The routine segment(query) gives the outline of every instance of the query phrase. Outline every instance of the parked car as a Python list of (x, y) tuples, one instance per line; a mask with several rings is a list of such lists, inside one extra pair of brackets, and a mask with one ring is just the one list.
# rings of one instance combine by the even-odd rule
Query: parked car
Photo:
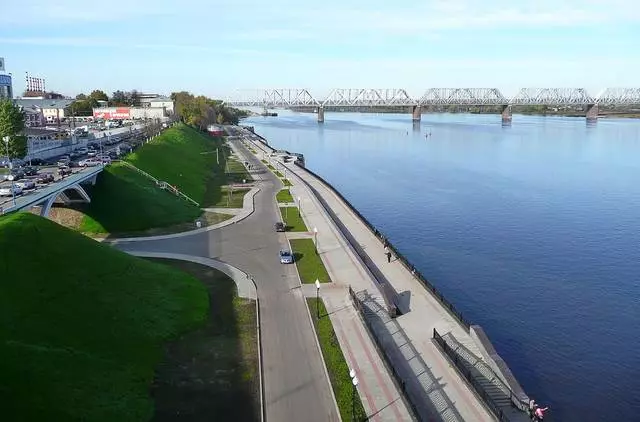
[(61, 177), (72, 174), (72, 170), (70, 167), (66, 166), (59, 166), (58, 169), (58, 173)]
[(108, 156), (101, 156), (101, 157), (97, 159), (106, 165), (110, 165), (112, 162), (111, 158)]
[(285, 224), (282, 222), (278, 222), (274, 224), (275, 231), (278, 232), (284, 232), (286, 228)]
[(89, 151), (89, 149), (85, 147), (84, 147), (82, 148), (81, 148), (77, 150), (78, 154), (83, 155), (87, 154)]
[(36, 185), (34, 181), (28, 179), (24, 179), (15, 183), (15, 186), (17, 186), (23, 190), (31, 190), (36, 188)]
[(36, 183), (45, 184), (47, 184), (52, 182), (56, 179), (52, 173), (44, 172), (43, 173), (39, 173), (36, 178)]
[(11, 186), (5, 187), (0, 188), (0, 196), (6, 196), (21, 195), (23, 192), (21, 188), (15, 185)]
[(89, 159), (82, 160), (77, 164), (81, 167), (91, 167), (96, 166), (101, 164), (103, 162), (99, 159), (95, 158), (87, 158)]
[(41, 166), (46, 164), (45, 160), (38, 158), (34, 158), (30, 160), (30, 164), (34, 166)]
[(89, 151), (88, 149), (87, 156), (90, 157), (95, 157), (97, 155), (97, 151), (96, 151), (92, 149), (90, 149)]
[(281, 250), (279, 253), (280, 259), (280, 263), (283, 264), (289, 264), (293, 263), (293, 256), (291, 252), (287, 250)]
[(33, 176), (37, 175), (38, 171), (38, 169), (34, 167), (23, 167), (22, 170), (26, 176)]
[(58, 159), (57, 164), (59, 166), (67, 166), (71, 160), (69, 156), (65, 156)]

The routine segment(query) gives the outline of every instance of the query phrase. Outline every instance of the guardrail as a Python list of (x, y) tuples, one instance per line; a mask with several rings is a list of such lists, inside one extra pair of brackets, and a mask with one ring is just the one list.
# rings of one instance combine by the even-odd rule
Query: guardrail
[(160, 189), (164, 189), (168, 190), (172, 193), (190, 202), (199, 207), (200, 204), (167, 182), (158, 180), (158, 179), (146, 172), (126, 161), (121, 160), (119, 162), (143, 175), (153, 181)]
[[(461, 359), (441, 335), (440, 335), (434, 327), (433, 332), (433, 338), (437, 344), (449, 358), (482, 400), (499, 421), (504, 422), (510, 422), (509, 418), (502, 409), (489, 395), (467, 367), (463, 364)], [(520, 401), (515, 393), (503, 383), (504, 388), (508, 390), (512, 406), (526, 412), (527, 408), (525, 404)]]
[(471, 325), (455, 307), (452, 303), (447, 300), (410, 262), (388, 241), (386, 237), (361, 214), (342, 194), (323, 178), (311, 170), (294, 162), (297, 166), (315, 177), (323, 183), (343, 201), (353, 213), (357, 215), (361, 220), (378, 239), (389, 248), (406, 269), (427, 288), (444, 308), (464, 327), (469, 330)]

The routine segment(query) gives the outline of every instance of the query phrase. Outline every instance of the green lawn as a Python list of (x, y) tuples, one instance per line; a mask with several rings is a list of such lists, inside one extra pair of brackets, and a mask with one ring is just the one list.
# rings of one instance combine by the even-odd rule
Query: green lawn
[(243, 208), (244, 197), (250, 189), (244, 188), (231, 190), (227, 188), (222, 190), (222, 195), (217, 203), (210, 206), (214, 207), (235, 208)]
[(308, 231), (306, 226), (300, 215), (299, 209), (295, 207), (280, 207), (281, 214), (284, 222), (286, 226), (286, 231), (300, 232), (304, 232)]
[(276, 198), (278, 203), (293, 203), (294, 201), (289, 189), (282, 189), (277, 193)]
[(7, 168), (0, 167), (0, 175), (8, 174), (11, 171)]
[[(366, 414), (358, 394), (353, 395), (353, 387), (349, 372), (349, 368), (346, 362), (333, 328), (331, 321), (328, 315), (322, 299), (308, 298), (307, 303), (311, 314), (327, 368), (342, 420), (345, 421), (352, 421), (355, 409), (355, 420), (360, 421), (366, 421)], [(316, 318), (319, 312), (320, 318)]]
[(190, 421), (210, 421), (213, 414), (216, 420), (233, 421), (258, 421), (260, 417), (260, 401), (258, 351), (255, 301), (238, 297), (235, 283), (223, 273), (209, 267), (177, 260), (152, 260), (177, 268), (199, 279), (208, 290), (210, 306), (207, 321), (204, 326), (181, 337), (170, 344), (166, 351), (164, 361), (159, 365), (152, 393), (156, 404), (155, 421), (176, 420), (176, 414), (187, 415)]
[(292, 186), (292, 183), (287, 179), (281, 179), (282, 182), (284, 186), (288, 187)]
[(316, 279), (323, 283), (332, 282), (323, 263), (319, 255), (316, 253), (315, 246), (312, 239), (291, 239), (290, 242), (294, 254), (294, 258), (302, 283), (315, 283)]
[(282, 173), (281, 173), (278, 171), (275, 170), (273, 171), (276, 176), (280, 178), (284, 177), (283, 176)]
[(261, 159), (261, 162), (264, 164), (268, 164), (268, 161), (263, 159)]
[(165, 227), (185, 222), (192, 222), (201, 214), (201, 210), (191, 203), (157, 187), (153, 181), (125, 166), (115, 163), (104, 170), (98, 177), (96, 185), (87, 189), (92, 200), (89, 204), (81, 205), (80, 209), (85, 215), (79, 228), (82, 232), (95, 234), (132, 232), (143, 231), (152, 228)]
[(148, 421), (154, 416), (154, 405), (150, 395), (156, 369), (162, 358), (164, 344), (204, 324), (209, 307), (206, 289), (197, 279), (180, 271), (135, 258), (31, 213), (17, 213), (0, 218), (0, 248), (4, 265), (0, 265), (0, 404), (4, 421)]
[(224, 180), (215, 180), (213, 167), (224, 165), (224, 154), (219, 154), (220, 165), (217, 164), (215, 153), (205, 153), (214, 151), (222, 146), (222, 142), (183, 124), (179, 124), (174, 127), (168, 129), (150, 143), (146, 144), (133, 153), (128, 155), (126, 160), (160, 180), (165, 181), (175, 186), (181, 191), (202, 205), (205, 201), (205, 196), (211, 182), (219, 186), (223, 184)]
[(229, 158), (228, 161), (226, 171), (227, 175), (227, 179), (229, 183), (242, 183), (245, 179), (247, 183), (253, 181), (252, 176), (248, 172), (244, 164), (240, 162), (233, 158)]
[(271, 171), (275, 171), (275, 168), (270, 164), (267, 165), (267, 166)]

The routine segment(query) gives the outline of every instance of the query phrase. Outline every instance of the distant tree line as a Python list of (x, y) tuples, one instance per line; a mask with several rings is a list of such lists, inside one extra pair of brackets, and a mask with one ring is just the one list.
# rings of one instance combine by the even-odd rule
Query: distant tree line
[(170, 97), (174, 102), (175, 112), (182, 122), (194, 126), (204, 131), (209, 124), (238, 124), (240, 118), (248, 116), (248, 112), (234, 108), (225, 106), (222, 101), (211, 99), (202, 95), (197, 96), (185, 91), (171, 93)]
[(105, 101), (107, 106), (116, 107), (136, 107), (140, 105), (140, 94), (137, 90), (127, 91), (123, 91), (119, 90), (114, 92), (110, 98), (103, 90), (94, 90), (88, 95), (82, 93), (77, 95), (73, 103), (68, 108), (69, 115), (78, 116), (89, 116), (93, 114), (93, 109), (99, 105), (99, 101)]

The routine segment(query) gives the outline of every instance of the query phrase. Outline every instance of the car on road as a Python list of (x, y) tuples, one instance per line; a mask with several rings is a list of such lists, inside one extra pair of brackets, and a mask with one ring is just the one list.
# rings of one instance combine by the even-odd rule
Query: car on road
[(100, 159), (96, 158), (87, 158), (89, 159), (82, 160), (77, 164), (81, 167), (91, 167), (96, 166), (101, 164), (102, 162)]
[(110, 165), (112, 162), (111, 158), (108, 156), (105, 155), (101, 156), (97, 159), (106, 165)]
[(86, 155), (89, 151), (89, 149), (85, 147), (79, 149), (78, 148), (77, 153), (81, 155)]
[(58, 159), (57, 164), (59, 166), (67, 166), (71, 160), (69, 156), (65, 156)]
[(289, 264), (293, 263), (293, 256), (291, 252), (287, 250), (280, 250), (279, 254), (280, 258), (280, 263), (283, 264)]
[(30, 159), (30, 164), (34, 166), (41, 166), (46, 164), (45, 160), (38, 158), (32, 158), (34, 159)]
[(23, 193), (22, 189), (18, 186), (12, 185), (14, 186), (4, 187), (0, 188), (0, 197), (5, 196), (21, 195)]
[(34, 181), (28, 179), (24, 179), (15, 183), (15, 185), (23, 190), (31, 190), (36, 188), (36, 185)]
[(97, 151), (92, 149), (89, 149), (87, 153), (87, 156), (90, 157), (95, 157), (97, 155)]
[(25, 173), (22, 169), (18, 168), (13, 168), (10, 173), (2, 176), (4, 180), (16, 181), (20, 180), (25, 177)]
[(36, 179), (36, 183), (43, 184), (47, 184), (53, 182), (55, 179), (54, 175), (51, 173), (46, 172), (42, 172), (37, 175)]
[(274, 225), (275, 231), (278, 232), (284, 232), (286, 229), (286, 227), (284, 223), (282, 222), (276, 222)]
[(38, 169), (34, 167), (25, 167), (21, 169), (23, 170), (23, 171), (26, 176), (33, 176), (37, 175), (38, 171)]
[(61, 177), (72, 174), (72, 170), (70, 167), (66, 166), (59, 166), (58, 169), (58, 173)]

